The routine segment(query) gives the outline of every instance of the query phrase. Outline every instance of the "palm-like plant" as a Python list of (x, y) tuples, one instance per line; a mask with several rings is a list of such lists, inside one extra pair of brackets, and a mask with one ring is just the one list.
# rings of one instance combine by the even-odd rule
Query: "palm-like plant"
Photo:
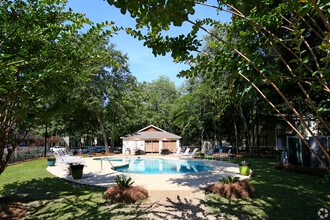
[(117, 175), (114, 180), (115, 180), (116, 184), (121, 188), (119, 189), (126, 189), (132, 186), (134, 182), (131, 177), (128, 177), (128, 178), (124, 175), (119, 176)]
[(232, 177), (228, 176), (227, 178), (222, 178), (218, 180), (223, 184), (229, 184), (234, 183), (239, 181), (239, 178), (237, 177)]

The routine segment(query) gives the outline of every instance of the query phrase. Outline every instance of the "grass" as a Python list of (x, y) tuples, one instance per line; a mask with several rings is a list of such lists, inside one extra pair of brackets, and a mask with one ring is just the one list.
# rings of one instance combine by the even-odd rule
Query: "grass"
[(147, 214), (143, 212), (144, 207), (144, 203), (138, 203), (134, 205), (117, 204), (113, 205), (108, 201), (103, 198), (103, 194), (106, 188), (87, 186), (68, 182), (53, 176), (46, 171), (47, 162), (46, 159), (40, 159), (7, 167), (6, 171), (0, 177), (0, 195), (8, 197), (16, 201), (22, 202), (27, 208), (28, 214), (25, 219), (108, 219), (112, 218), (119, 219), (128, 219), (145, 218)]
[[(27, 207), (28, 211), (27, 219), (138, 219), (146, 218), (146, 214), (148, 210), (145, 203), (138, 203), (134, 205), (129, 205), (121, 204), (113, 205), (108, 201), (103, 198), (103, 194), (106, 189), (97, 187), (86, 186), (68, 182), (53, 176), (46, 171), (47, 162), (46, 159), (33, 160), (35, 161), (26, 162), (8, 167), (0, 177), (0, 194), (22, 202)], [(232, 199), (221, 198), (212, 194), (206, 195), (206, 204), (210, 212), (217, 218), (260, 219), (317, 219), (317, 211), (321, 208), (327, 208), (330, 212), (330, 188), (329, 184), (318, 184), (314, 183), (320, 178), (301, 174), (292, 173), (273, 169), (275, 159), (243, 158), (238, 159), (232, 159), (229, 161), (237, 163), (242, 160), (252, 162), (253, 176), (249, 181), (256, 189), (257, 197), (252, 199)]]
[(326, 208), (330, 210), (330, 184), (317, 184), (316, 181), (321, 178), (302, 174), (292, 173), (281, 170), (276, 170), (272, 168), (276, 161), (275, 159), (249, 158), (242, 158), (240, 159), (232, 159), (229, 161), (236, 163), (240, 161), (245, 160), (252, 163), (253, 177), (248, 181), (256, 188), (257, 197), (252, 199), (230, 199), (218, 197), (212, 194), (206, 195), (206, 203), (213, 215), (219, 217), (245, 219), (318, 219), (317, 211), (321, 208)]

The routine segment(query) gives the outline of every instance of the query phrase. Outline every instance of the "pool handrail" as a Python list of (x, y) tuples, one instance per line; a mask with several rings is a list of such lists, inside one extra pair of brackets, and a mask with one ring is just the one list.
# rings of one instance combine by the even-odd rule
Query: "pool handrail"
[(107, 157), (103, 157), (101, 160), (101, 170), (102, 168), (102, 160), (105, 158), (109, 163), (112, 167), (113, 171), (115, 168), (114, 166)]

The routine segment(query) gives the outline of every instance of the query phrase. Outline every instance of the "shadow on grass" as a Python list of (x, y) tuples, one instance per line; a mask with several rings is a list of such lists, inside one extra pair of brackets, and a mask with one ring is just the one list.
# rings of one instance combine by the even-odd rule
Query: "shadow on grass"
[(175, 199), (167, 198), (166, 202), (163, 204), (157, 202), (153, 204), (153, 208), (149, 211), (149, 215), (148, 217), (152, 219), (206, 219), (206, 214), (205, 210), (202, 206), (205, 202), (201, 199), (194, 198), (194, 201), (189, 200), (178, 195)]
[[(119, 216), (124, 216), (125, 219), (133, 219), (140, 218), (146, 213), (142, 211), (144, 206), (139, 203), (135, 205), (111, 205), (111, 203), (103, 198), (103, 194), (107, 188), (88, 186), (69, 182), (56, 177), (49, 177), (46, 170), (36, 173), (36, 174), (34, 179), (25, 178), (25, 181), (17, 177), (14, 181), (5, 183), (1, 187), (0, 193), (3, 197), (7, 197), (14, 201), (22, 202), (27, 209), (28, 213), (25, 217), (27, 219), (97, 219), (122, 218)], [(25, 164), (29, 166), (30, 162)]]
[(92, 191), (96, 193), (100, 193), (105, 191), (105, 188), (97, 187), (86, 186), (78, 184), (71, 183), (55, 177), (47, 177), (45, 178), (32, 179), (28, 181), (20, 182), (16, 181), (9, 184), (4, 185), (2, 189), (1, 194), (22, 202), (27, 202), (43, 200), (51, 200), (60, 198), (66, 196), (80, 196), (88, 194)]
[(31, 204), (29, 209), (30, 215), (25, 219), (113, 219), (111, 218), (120, 219), (136, 219), (143, 218), (146, 214), (147, 211), (142, 203), (137, 203), (132, 205), (120, 204), (116, 204), (110, 205), (110, 203), (97, 196), (90, 195), (82, 198), (80, 197), (69, 196), (57, 201), (53, 201), (49, 200), (41, 202), (37, 204)]
[(275, 159), (243, 158), (247, 161), (252, 163), (253, 175), (249, 182), (256, 188), (257, 198), (251, 199), (241, 199), (233, 200), (217, 197), (214, 195), (208, 195), (206, 200), (209, 207), (213, 210), (213, 214), (218, 217), (223, 217), (224, 213), (228, 216), (233, 216), (242, 219), (258, 218), (277, 219), (317, 219), (317, 213), (320, 208), (329, 208), (329, 200), (330, 188), (328, 184), (316, 184), (317, 177), (301, 174), (287, 172), (273, 169), (275, 163)]

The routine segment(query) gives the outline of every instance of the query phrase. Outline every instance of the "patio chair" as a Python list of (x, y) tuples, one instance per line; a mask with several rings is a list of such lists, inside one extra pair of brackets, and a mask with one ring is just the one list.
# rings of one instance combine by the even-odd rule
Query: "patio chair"
[(198, 150), (198, 148), (195, 148), (193, 152), (191, 154), (192, 157), (196, 156), (196, 154)]
[(213, 154), (214, 150), (215, 149), (211, 148), (206, 155), (208, 156), (212, 156), (212, 161), (213, 159)]
[(212, 148), (208, 151), (207, 155), (213, 155), (214, 149)]
[(185, 156), (189, 156), (190, 154), (189, 155), (190, 148), (185, 149), (187, 150), (181, 155)]
[(219, 157), (221, 160), (221, 156), (223, 152), (223, 149), (219, 149)]
[(85, 164), (85, 161), (81, 158), (83, 157), (69, 156), (67, 153), (65, 149), (66, 148), (53, 148), (52, 150), (56, 159), (56, 164), (58, 167), (64, 165), (68, 166), (69, 165), (73, 163), (81, 164)]
[[(231, 150), (230, 148), (227, 153), (227, 157), (226, 157), (229, 161), (230, 160), (230, 156)], [(224, 157), (222, 157), (220, 153), (220, 158), (223, 159), (221, 158), (226, 158)]]

